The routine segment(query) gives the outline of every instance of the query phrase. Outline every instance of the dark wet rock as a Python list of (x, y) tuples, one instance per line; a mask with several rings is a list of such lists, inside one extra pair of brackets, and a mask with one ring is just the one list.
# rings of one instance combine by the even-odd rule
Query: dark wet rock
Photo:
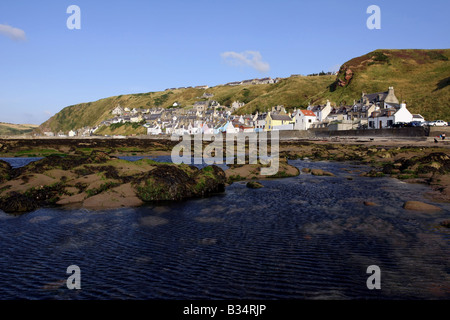
[(155, 201), (166, 201), (181, 200), (193, 197), (202, 197), (214, 193), (223, 192), (225, 187), (226, 179), (224, 171), (215, 165), (206, 167), (201, 170), (194, 172), (184, 170), (174, 165), (168, 165), (164, 164), (157, 167), (149, 172), (144, 177), (139, 178), (140, 183), (136, 185), (137, 196), (142, 200), (146, 202)]
[(11, 213), (17, 212), (20, 213), (32, 211), (38, 208), (53, 205), (60, 199), (60, 196), (66, 193), (65, 189), (62, 183), (57, 183), (50, 186), (43, 186), (36, 188), (32, 188), (23, 193), (12, 191), (7, 193), (7, 195), (0, 198), (0, 207), (4, 212)]
[(39, 207), (38, 203), (30, 197), (26, 195), (14, 192), (11, 192), (9, 196), (5, 198), (0, 199), (0, 207), (4, 212), (9, 213), (23, 213), (35, 210)]
[(98, 151), (94, 151), (89, 155), (82, 155), (78, 156), (74, 155), (61, 156), (57, 155), (52, 155), (31, 163), (23, 167), (12, 170), (12, 176), (15, 177), (29, 173), (42, 173), (48, 170), (55, 169), (70, 170), (74, 168), (78, 167), (84, 164), (98, 164), (105, 163), (109, 160), (116, 159), (103, 152)]
[(0, 183), (2, 183), (10, 179), (12, 169), (9, 163), (2, 160), (0, 160)]
[(387, 164), (385, 164), (382, 171), (385, 174), (392, 174), (395, 169), (394, 165), (389, 163)]
[(422, 211), (426, 212), (430, 212), (441, 211), (442, 209), (436, 206), (425, 203), (418, 201), (408, 201), (404, 203), (403, 208), (407, 210)]
[(254, 181), (249, 181), (246, 185), (248, 188), (255, 189), (263, 188), (264, 187), (261, 183)]
[(311, 172), (312, 175), (319, 176), (336, 176), (332, 173), (328, 172), (321, 169), (312, 169)]
[(434, 152), (436, 153), (431, 153), (425, 156), (417, 156), (407, 159), (401, 160), (401, 165), (399, 169), (403, 172), (406, 171), (410, 171), (421, 174), (428, 173), (439, 173), (444, 174), (450, 172), (450, 157), (442, 152)]
[(450, 228), (450, 220), (445, 220), (441, 222), (440, 225), (447, 228)]
[(199, 196), (203, 197), (212, 194), (217, 193), (224, 192), (227, 179), (225, 172), (219, 167), (215, 165), (211, 165), (199, 170), (195, 167), (195, 196)]
[(384, 175), (384, 173), (382, 172), (380, 172), (374, 169), (370, 170), (369, 172), (361, 174), (360, 176), (368, 177), (372, 177), (374, 178), (379, 177), (383, 177)]

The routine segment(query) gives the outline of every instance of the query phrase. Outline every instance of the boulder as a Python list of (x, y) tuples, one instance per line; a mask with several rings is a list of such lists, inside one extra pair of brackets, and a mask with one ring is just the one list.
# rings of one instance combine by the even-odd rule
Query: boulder
[(263, 188), (264, 187), (261, 183), (254, 181), (249, 181), (246, 185), (248, 188), (255, 189)]
[(311, 169), (309, 168), (303, 168), (300, 170), (304, 173), (311, 173)]
[(376, 206), (376, 203), (368, 201), (364, 201), (364, 205), (367, 206)]
[(190, 172), (174, 165), (164, 164), (158, 166), (149, 172), (141, 179), (139, 183), (135, 183), (135, 187), (137, 195), (143, 202), (156, 201), (164, 201), (181, 200), (193, 197), (201, 197), (212, 193), (221, 192), (225, 189), (226, 177), (224, 171), (215, 165), (206, 167), (201, 170), (191, 170)]
[(321, 169), (312, 169), (311, 172), (312, 175), (319, 176), (336, 176), (332, 173), (328, 172)]
[(418, 201), (406, 201), (403, 206), (404, 209), (408, 210), (419, 211), (430, 212), (441, 211), (442, 209), (436, 206)]
[(2, 183), (10, 179), (11, 171), (12, 169), (9, 163), (2, 160), (0, 160), (0, 183)]
[(384, 175), (384, 173), (382, 172), (378, 172), (377, 170), (373, 169), (369, 171), (369, 172), (361, 174), (360, 176), (371, 177), (375, 177), (373, 178), (379, 177), (383, 177)]
[(38, 202), (34, 201), (32, 198), (22, 194), (14, 192), (11, 192), (7, 198), (0, 199), (0, 207), (4, 212), (9, 213), (23, 213), (32, 211), (37, 209), (39, 206)]

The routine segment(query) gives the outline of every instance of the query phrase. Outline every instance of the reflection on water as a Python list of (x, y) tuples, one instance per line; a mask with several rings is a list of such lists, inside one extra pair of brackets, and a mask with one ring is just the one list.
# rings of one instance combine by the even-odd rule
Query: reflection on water
[[(403, 210), (401, 205), (408, 200), (423, 200), (420, 195), (428, 187), (421, 185), (406, 184), (390, 178), (369, 179), (357, 175), (368, 168), (341, 163), (290, 161), (290, 162), (298, 167), (320, 168), (334, 173), (337, 177), (318, 177), (305, 174), (287, 179), (262, 181), (263, 189), (249, 189), (243, 184), (236, 183), (228, 187), (225, 194), (161, 206), (150, 206), (103, 211), (44, 209), (20, 216), (11, 216), (0, 212), (0, 298), (51, 299), (327, 299), (380, 298), (387, 299), (450, 299), (450, 230), (438, 226), (440, 221), (449, 218), (449, 204), (436, 204), (444, 210), (431, 214)], [(81, 268), (82, 291), (71, 291), (65, 288), (66, 268), (74, 263)], [(382, 272), (382, 289), (370, 291), (366, 286), (368, 265), (378, 265)], [(376, 206), (364, 206), (365, 200), (375, 202)]]

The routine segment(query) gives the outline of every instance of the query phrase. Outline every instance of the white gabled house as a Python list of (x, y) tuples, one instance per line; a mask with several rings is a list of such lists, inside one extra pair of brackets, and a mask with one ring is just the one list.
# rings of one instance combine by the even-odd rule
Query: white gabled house
[(226, 132), (228, 134), (238, 133), (239, 131), (239, 127), (235, 127), (235, 125), (230, 121), (228, 121), (223, 127), (222, 132)]
[(116, 105), (118, 106), (112, 110), (112, 114), (115, 115), (121, 116), (125, 111), (124, 110), (120, 105)]
[(296, 111), (293, 116), (294, 120), (294, 130), (308, 130), (316, 121), (317, 123), (317, 117), (315, 113), (313, 111), (309, 110), (296, 110)]
[(402, 122), (408, 123), (413, 121), (413, 116), (407, 109), (405, 103), (399, 104), (385, 103), (386, 108), (372, 112), (372, 113), (368, 120), (368, 128), (379, 129), (392, 127), (394, 124)]
[(328, 99), (327, 102), (325, 106), (320, 106), (315, 113), (318, 121), (320, 122), (324, 122), (325, 120), (331, 112), (332, 111), (332, 107), (330, 102)]
[(69, 137), (75, 137), (77, 134), (77, 132), (73, 130), (70, 130), (68, 134)]
[(147, 128), (147, 135), (157, 135), (162, 133), (162, 130), (160, 125), (156, 124), (156, 125), (151, 126)]

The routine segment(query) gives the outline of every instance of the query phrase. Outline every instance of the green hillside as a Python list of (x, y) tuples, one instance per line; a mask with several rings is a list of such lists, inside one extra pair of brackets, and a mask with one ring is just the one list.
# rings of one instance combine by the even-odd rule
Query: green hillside
[(175, 101), (184, 106), (190, 106), (206, 92), (214, 94), (213, 99), (224, 105), (228, 105), (237, 100), (245, 102), (245, 107), (239, 109), (239, 113), (252, 113), (257, 110), (264, 111), (276, 105), (283, 105), (289, 109), (296, 107), (304, 108), (310, 103), (316, 104), (323, 103), (328, 99), (335, 105), (350, 104), (359, 99), (363, 91), (369, 93), (387, 91), (389, 86), (394, 86), (397, 97), (401, 100), (405, 100), (411, 112), (421, 114), (428, 119), (437, 119), (450, 120), (450, 61), (450, 48), (441, 50), (378, 50), (353, 59), (343, 64), (337, 76), (301, 76), (286, 78), (275, 84), (239, 86), (217, 86), (206, 90), (191, 88), (160, 92), (154, 92), (116, 96), (103, 99), (93, 102), (83, 103), (65, 108), (40, 126), (40, 131), (67, 131), (87, 126), (94, 126), (111, 117), (111, 110), (119, 104), (123, 107), (140, 108), (171, 107)]
[(354, 99), (359, 99), (362, 92), (371, 93), (386, 91), (389, 86), (394, 86), (397, 99), (406, 101), (409, 110), (414, 113), (420, 113), (427, 119), (433, 120), (438, 119), (450, 120), (450, 49), (443, 50), (378, 50), (346, 62), (341, 68), (336, 80), (330, 87), (329, 91), (323, 97), (337, 103), (352, 104)]
[(16, 124), (4, 123), (0, 122), (0, 136), (22, 135), (26, 134), (30, 134), (39, 126), (35, 125), (21, 124)]

